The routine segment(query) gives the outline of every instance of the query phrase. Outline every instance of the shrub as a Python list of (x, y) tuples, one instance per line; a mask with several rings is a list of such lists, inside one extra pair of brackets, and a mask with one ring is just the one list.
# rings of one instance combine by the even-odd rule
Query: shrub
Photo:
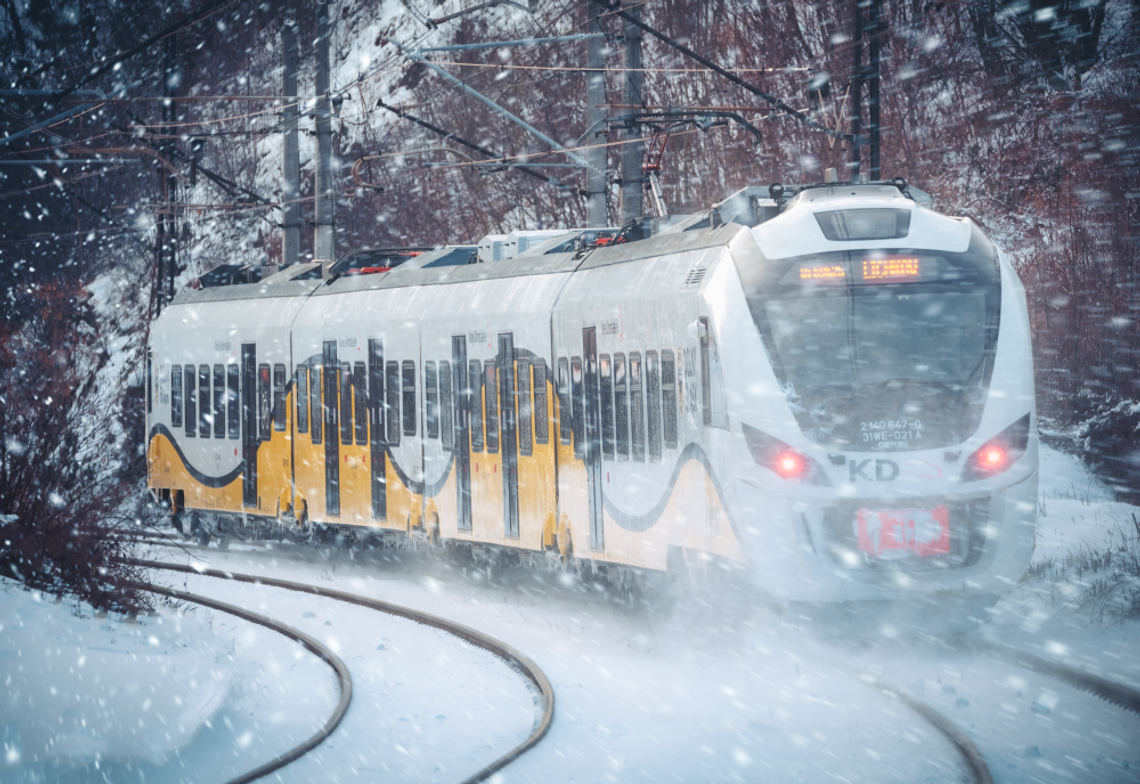
[(1051, 603), (1073, 610), (1086, 611), (1094, 621), (1113, 623), (1140, 619), (1140, 513), (1133, 512), (1126, 518), (1119, 517), (1112, 511), (1113, 521), (1101, 546), (1082, 544), (1072, 549), (1062, 556), (1046, 559), (1032, 566), (1026, 574), (1026, 579), (1047, 588)]
[(122, 562), (127, 542), (122, 536), (123, 510), (132, 487), (121, 478), (122, 466), (109, 447), (111, 430), (105, 408), (91, 391), (80, 387), (80, 365), (90, 360), (90, 315), (80, 298), (81, 291), (51, 284), (28, 293), (35, 316), (19, 327), (0, 326), (0, 437), (4, 446), (0, 458), (0, 574), (17, 579), (28, 586), (56, 596), (71, 595), (98, 609), (132, 613), (151, 607), (150, 598), (133, 584), (144, 579), (142, 570)]
[(1124, 401), (1088, 419), (1082, 427), (1079, 436), (1084, 460), (1102, 480), (1112, 487), (1118, 500), (1140, 506), (1140, 401)]

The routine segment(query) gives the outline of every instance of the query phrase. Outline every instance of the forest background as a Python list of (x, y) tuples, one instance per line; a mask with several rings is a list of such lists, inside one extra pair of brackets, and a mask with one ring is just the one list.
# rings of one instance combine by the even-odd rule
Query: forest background
[[(298, 94), (315, 96), (316, 2), (81, 0), (2, 0), (0, 15), (0, 279), (0, 525), (10, 532), (34, 518), (43, 536), (68, 540), (93, 516), (130, 521), (145, 515), (142, 397), (147, 327), (164, 300), (157, 269), (159, 221), (173, 221), (178, 291), (220, 264), (276, 264), (281, 256), (282, 149), (282, 95), (282, 28), (297, 25), (301, 62)], [(1076, 450), (1123, 497), (1135, 501), (1140, 475), (1140, 6), (1135, 0), (882, 0), (882, 177), (906, 179), (934, 196), (937, 210), (973, 219), (1009, 253), (1026, 286), (1032, 322), (1039, 408), (1045, 435)], [(464, 0), (334, 0), (330, 2), (332, 91), (345, 98), (333, 122), (336, 254), (360, 247), (420, 246), (476, 240), (485, 233), (584, 225), (584, 174), (563, 167), (544, 170), (572, 187), (556, 187), (508, 168), (487, 168), (448, 151), (460, 146), (391, 111), (392, 106), (514, 161), (566, 163), (537, 140), (399, 51), (393, 42), (426, 47), (583, 33), (590, 18), (585, 0), (497, 3), (442, 23), (432, 22), (478, 4)], [(855, 6), (851, 0), (650, 0), (633, 5), (645, 22), (834, 130), (850, 132), (855, 62)], [(731, 107), (763, 133), (759, 142), (739, 125), (685, 129), (670, 138), (662, 169), (665, 200), (674, 214), (699, 210), (750, 184), (819, 182), (828, 166), (850, 174), (851, 146), (798, 121), (649, 36), (644, 37), (642, 102), (655, 107)], [(620, 173), (621, 134), (586, 139), (585, 41), (435, 53), (430, 59), (566, 146), (609, 142), (609, 170)], [(315, 143), (312, 116), (301, 119), (302, 259), (312, 258)], [(606, 102), (621, 104), (622, 22), (604, 13)], [(27, 571), (40, 543), (15, 537), (0, 552), (0, 567)], [(619, 220), (619, 181), (606, 189), (611, 222)], [(39, 564), (44, 588), (60, 581), (59, 565)], [(70, 115), (14, 141), (6, 138), (66, 111)], [(110, 158), (112, 163), (63, 163), (61, 159)], [(77, 86), (100, 96), (59, 93)]]

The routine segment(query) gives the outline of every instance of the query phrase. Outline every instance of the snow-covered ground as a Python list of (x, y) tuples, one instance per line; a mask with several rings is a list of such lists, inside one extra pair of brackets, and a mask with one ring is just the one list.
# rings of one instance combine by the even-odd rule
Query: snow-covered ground
[[(702, 588), (654, 607), (631, 610), (596, 592), (563, 585), (551, 575), (511, 570), (502, 586), (425, 555), (411, 554), (395, 563), (366, 555), (355, 560), (282, 546), (269, 551), (238, 546), (204, 554), (209, 565), (326, 585), (447, 616), (501, 638), (538, 662), (554, 685), (557, 702), (554, 726), (539, 746), (503, 770), (497, 781), (958, 781), (963, 769), (949, 744), (905, 706), (857, 677), (864, 672), (928, 701), (966, 731), (987, 758), (996, 781), (1126, 782), (1140, 780), (1140, 719), (1056, 681), (926, 639), (863, 634), (851, 640), (818, 630), (796, 613), (779, 614), (742, 597)], [(8, 757), (0, 781), (220, 781), (255, 766), (316, 730), (336, 702), (336, 685), (326, 665), (274, 633), (215, 612), (165, 613), (134, 626), (84, 617), (5, 585), (0, 657), (10, 696), (0, 717)], [(533, 696), (518, 675), (496, 659), (443, 633), (358, 607), (265, 587), (156, 572), (155, 579), (263, 612), (314, 635), (337, 650), (353, 673), (356, 697), (339, 731), (316, 751), (279, 773), (281, 781), (460, 781), (522, 740), (537, 716)], [(1134, 624), (1095, 625), (1045, 586), (1027, 582), (1001, 601), (984, 634), (1135, 684), (1140, 683), (1140, 628)], [(1107, 527), (1136, 508), (1113, 502), (1074, 458), (1047, 448), (1042, 453), (1041, 516), (1036, 563), (1059, 558), (1076, 545), (1099, 545)], [(114, 669), (124, 655), (100, 650), (127, 651), (130, 669)], [(186, 726), (208, 716), (196, 735)]]

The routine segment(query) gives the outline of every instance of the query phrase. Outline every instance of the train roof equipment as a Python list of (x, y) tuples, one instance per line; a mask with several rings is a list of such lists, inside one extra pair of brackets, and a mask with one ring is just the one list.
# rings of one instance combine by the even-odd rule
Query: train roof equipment
[[(805, 185), (774, 183), (768, 186), (747, 186), (712, 207), (690, 215), (636, 219), (621, 227), (609, 227), (525, 230), (486, 235), (476, 243), (435, 247), (365, 248), (350, 251), (332, 264), (309, 263), (295, 264), (262, 278), (268, 268), (257, 265), (221, 265), (199, 277), (198, 288), (207, 289), (240, 287), (246, 296), (264, 286), (323, 279), (326, 285), (345, 277), (376, 276), (387, 278), (398, 271), (398, 278), (384, 282), (338, 283), (337, 291), (345, 287), (365, 289), (419, 285), (448, 277), (445, 270), (435, 273), (428, 270), (549, 255), (576, 254), (599, 247), (640, 241), (654, 236), (714, 228), (731, 223), (754, 228), (797, 206), (835, 201), (831, 222), (819, 222), (825, 233), (832, 231), (835, 239), (882, 239), (887, 214), (879, 215), (878, 234), (859, 236), (857, 224), (843, 220), (843, 209), (859, 209), (853, 204), (863, 199), (896, 200), (930, 208), (932, 197), (899, 177), (889, 181), (812, 183)], [(498, 269), (492, 277), (521, 273)], [(890, 233), (902, 231), (900, 222)], [(284, 296), (278, 290), (268, 296)]]

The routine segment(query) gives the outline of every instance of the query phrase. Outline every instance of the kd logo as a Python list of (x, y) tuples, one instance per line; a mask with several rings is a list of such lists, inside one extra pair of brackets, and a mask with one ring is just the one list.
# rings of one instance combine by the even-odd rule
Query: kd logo
[(875, 459), (875, 476), (873, 480), (865, 471), (871, 463), (871, 459), (860, 461), (850, 460), (848, 464), (849, 468), (850, 481), (860, 480), (881, 482), (895, 480), (899, 474), (899, 466), (894, 461), (883, 459)]

